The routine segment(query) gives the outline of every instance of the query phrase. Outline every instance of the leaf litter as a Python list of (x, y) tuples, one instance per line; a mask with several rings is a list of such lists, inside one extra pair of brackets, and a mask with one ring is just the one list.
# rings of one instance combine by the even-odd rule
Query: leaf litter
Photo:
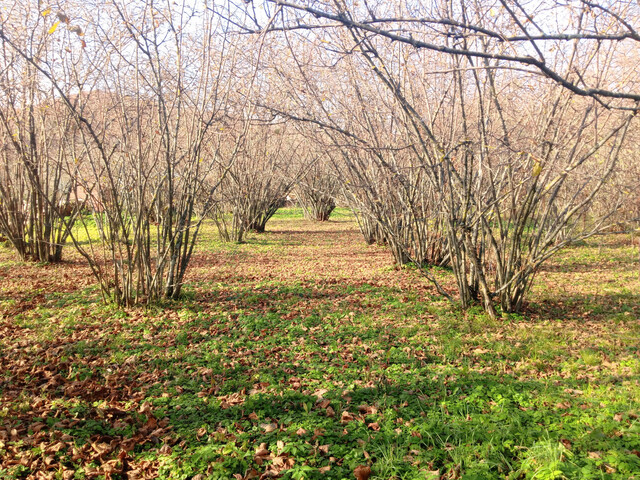
[[(386, 478), (411, 474), (434, 478), (457, 478), (464, 473), (495, 477), (534, 463), (542, 444), (572, 452), (571, 460), (559, 466), (568, 477), (578, 467), (585, 477), (628, 478), (640, 470), (637, 339), (640, 315), (632, 251), (614, 237), (598, 258), (593, 245), (565, 253), (538, 277), (527, 313), (492, 324), (482, 315), (453, 311), (413, 270), (391, 268), (389, 254), (381, 247), (363, 245), (350, 219), (320, 225), (277, 217), (263, 243), (240, 246), (242, 255), (213, 241), (202, 246), (190, 274), (194, 300), (147, 309), (118, 309), (102, 306), (86, 269), (78, 259), (45, 267), (12, 262), (9, 250), (0, 251), (0, 346), (2, 350), (0, 382), (0, 474), (21, 478), (280, 478)], [(590, 293), (605, 283), (609, 292)], [(606, 261), (616, 251), (616, 265)]]

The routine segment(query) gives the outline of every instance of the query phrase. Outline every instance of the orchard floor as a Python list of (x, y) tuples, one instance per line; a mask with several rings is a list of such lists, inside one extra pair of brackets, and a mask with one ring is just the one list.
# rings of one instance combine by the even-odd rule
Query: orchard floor
[(323, 225), (305, 221), (297, 210), (283, 210), (268, 225), (268, 233), (251, 236), (245, 245), (221, 244), (212, 228), (205, 228), (182, 301), (149, 308), (124, 309), (103, 305), (90, 272), (70, 248), (62, 265), (34, 265), (18, 262), (10, 250), (0, 247), (0, 478), (72, 479), (217, 478), (367, 479), (393, 479), (581, 479), (640, 479), (640, 288), (637, 246), (627, 234), (596, 237), (553, 258), (538, 276), (525, 312), (491, 321), (478, 309), (463, 313), (442, 299), (413, 269), (395, 269), (384, 247), (364, 245), (352, 217), (341, 211)]

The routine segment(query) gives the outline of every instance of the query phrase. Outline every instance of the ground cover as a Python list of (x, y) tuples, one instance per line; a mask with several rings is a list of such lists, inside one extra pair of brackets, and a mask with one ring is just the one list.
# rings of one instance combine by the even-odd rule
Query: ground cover
[(182, 301), (145, 309), (104, 306), (87, 268), (73, 255), (62, 265), (34, 265), (17, 262), (9, 249), (0, 250), (0, 478), (222, 478), (345, 478), (408, 479), (569, 478), (640, 479), (640, 284), (638, 280), (637, 249), (625, 235), (600, 236), (568, 249), (549, 263), (537, 278), (526, 312), (491, 321), (479, 310), (464, 313), (450, 306), (412, 269), (395, 269), (385, 248), (364, 245), (351, 216), (339, 210), (329, 224), (304, 221), (299, 210), (282, 210), (274, 218), (267, 233), (250, 237), (246, 244), (221, 244), (209, 225), (205, 230)]

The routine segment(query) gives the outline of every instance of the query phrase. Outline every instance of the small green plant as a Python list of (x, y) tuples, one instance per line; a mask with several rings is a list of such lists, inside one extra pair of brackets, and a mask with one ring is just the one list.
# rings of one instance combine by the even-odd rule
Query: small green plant
[(536, 480), (563, 480), (568, 478), (565, 474), (567, 463), (573, 455), (562, 443), (551, 440), (545, 440), (535, 444), (528, 449), (525, 454), (519, 472), (525, 475), (527, 479)]
[(601, 364), (601, 358), (599, 353), (592, 350), (586, 349), (580, 352), (580, 357), (584, 364), (588, 366), (595, 366)]

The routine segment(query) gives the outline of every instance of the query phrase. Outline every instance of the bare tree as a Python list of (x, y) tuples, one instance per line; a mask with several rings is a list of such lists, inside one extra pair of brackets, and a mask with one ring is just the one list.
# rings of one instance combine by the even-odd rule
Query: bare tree
[(257, 124), (250, 127), (238, 153), (235, 163), (230, 167), (219, 192), (221, 206), (214, 217), (222, 234), (222, 238), (231, 241), (242, 242), (247, 231), (264, 232), (268, 221), (285, 202), (302, 170), (305, 161), (300, 160), (308, 155), (301, 146), (303, 139), (293, 130), (288, 130), (284, 125), (273, 125)]
[[(177, 298), (180, 294), (185, 274), (195, 246), (202, 219), (195, 217), (196, 198), (209, 198), (221, 180), (209, 181), (215, 165), (230, 165), (237, 150), (226, 146), (240, 143), (245, 131), (242, 127), (220, 131), (225, 124), (243, 122), (244, 101), (234, 90), (242, 84), (249, 90), (254, 69), (249, 65), (240, 66), (239, 45), (231, 40), (211, 1), (194, 5), (189, 2), (149, 1), (134, 4), (115, 0), (104, 4), (66, 4), (67, 11), (46, 11), (41, 14), (45, 20), (36, 27), (55, 37), (64, 46), (53, 60), (31, 55), (18, 40), (13, 19), (5, 21), (0, 35), (4, 48), (17, 54), (49, 81), (56, 96), (70, 112), (76, 127), (72, 144), (80, 151), (82, 160), (77, 177), (88, 195), (100, 238), (96, 240), (93, 222), (87, 217), (81, 217), (81, 227), (89, 241), (88, 246), (82, 244), (75, 233), (71, 236), (79, 251), (88, 260), (105, 296), (121, 304), (152, 301), (158, 298)], [(21, 10), (17, 8), (13, 13), (19, 17)]]
[[(513, 0), (500, 0), (496, 2), (443, 0), (431, 2), (418, 1), (410, 6), (391, 2), (374, 4), (349, 0), (335, 0), (324, 2), (309, 0), (264, 0), (260, 3), (271, 16), (281, 15), (282, 22), (263, 23), (253, 8), (243, 10), (243, 16), (251, 18), (242, 25), (245, 31), (256, 31), (261, 28), (270, 31), (316, 31), (339, 26), (358, 32), (364, 37), (454, 56), (471, 58), (496, 68), (517, 65), (525, 71), (546, 77), (574, 94), (593, 98), (603, 106), (635, 111), (640, 100), (640, 92), (628, 89), (628, 75), (602, 83), (588, 76), (568, 74), (562, 62), (558, 62), (558, 51), (564, 52), (567, 44), (584, 45), (587, 50), (602, 45), (615, 45), (618, 51), (626, 51), (622, 44), (636, 51), (640, 36), (637, 27), (640, 16), (640, 9), (637, 4), (612, 0), (580, 0), (574, 3), (564, 3), (551, 0), (529, 3)], [(605, 68), (622, 66), (627, 72), (634, 70), (624, 55)], [(234, 10), (229, 9), (226, 15), (232, 15)]]
[[(538, 269), (547, 258), (570, 241), (590, 235), (605, 225), (611, 211), (596, 217), (590, 209), (616, 169), (640, 95), (633, 92), (627, 75), (620, 76), (620, 43), (637, 42), (637, 9), (622, 7), (613, 2), (580, 2), (576, 7), (542, 2), (525, 6), (517, 2), (502, 1), (492, 11), (482, 2), (417, 2), (409, 12), (396, 3), (375, 4), (337, 1), (321, 3), (274, 0), (271, 4), (278, 19), (262, 30), (283, 33), (282, 42), (289, 45), (299, 76), (283, 83), (289, 87), (287, 108), (273, 106), (281, 115), (318, 126), (328, 137), (358, 181), (358, 188), (368, 195), (367, 205), (382, 205), (380, 192), (407, 192), (384, 208), (370, 208), (372, 216), (386, 226), (385, 239), (393, 238), (393, 219), (415, 211), (423, 197), (431, 199), (427, 211), (431, 225), (441, 227), (463, 307), (480, 300), (490, 316), (496, 317), (496, 299), (504, 311), (518, 311)], [(571, 34), (548, 33), (548, 15), (563, 11), (562, 23)], [(415, 256), (400, 234), (395, 236), (406, 256)], [(388, 94), (368, 92), (376, 81)], [(600, 34), (602, 17), (608, 24), (608, 34)], [(410, 152), (403, 160), (398, 152)], [(589, 222), (577, 222), (587, 214)]]
[(327, 221), (333, 211), (336, 207), (336, 198), (340, 189), (340, 182), (327, 159), (325, 155), (319, 154), (318, 157), (311, 159), (310, 165), (306, 166), (303, 173), (296, 183), (294, 190), (294, 194), (298, 203), (302, 208), (306, 218), (315, 221)]
[[(73, 126), (71, 118), (56, 99), (46, 78), (29, 62), (3, 42), (0, 60), (0, 162), (0, 234), (4, 235), (23, 260), (54, 262), (61, 260), (63, 247), (69, 233), (68, 228), (73, 222), (79, 211), (79, 206), (70, 204), (70, 196), (75, 187), (73, 172), (72, 154), (65, 140)], [(28, 55), (49, 61), (57, 54), (47, 40), (49, 34), (41, 29), (44, 19), (40, 12), (30, 3), (16, 5), (22, 8), (22, 25), (16, 31), (16, 39)]]

